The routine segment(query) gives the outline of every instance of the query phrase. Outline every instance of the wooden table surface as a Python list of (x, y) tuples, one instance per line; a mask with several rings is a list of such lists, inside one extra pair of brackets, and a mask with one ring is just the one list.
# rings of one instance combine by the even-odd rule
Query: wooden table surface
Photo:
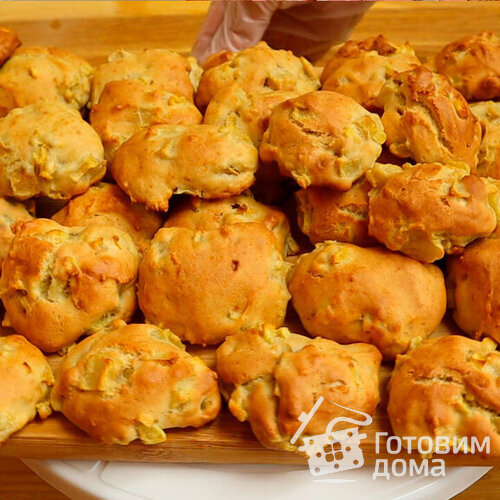
[[(94, 64), (102, 62), (111, 51), (118, 48), (168, 47), (187, 54), (195, 39), (208, 7), (208, 2), (132, 2), (115, 1), (111, 2), (51, 1), (43, 2), (0, 2), (0, 22), (18, 32), (25, 45), (53, 45), (68, 49), (85, 57)], [(500, 2), (378, 2), (367, 14), (354, 32), (353, 37), (364, 37), (382, 33), (397, 41), (409, 40), (423, 58), (432, 55), (438, 47), (463, 35), (489, 29), (500, 33)], [(43, 482), (21, 462), (15, 459), (0, 459), (0, 499), (60, 499), (65, 497)], [(493, 469), (482, 479), (456, 498), (465, 499), (500, 498), (500, 473)]]

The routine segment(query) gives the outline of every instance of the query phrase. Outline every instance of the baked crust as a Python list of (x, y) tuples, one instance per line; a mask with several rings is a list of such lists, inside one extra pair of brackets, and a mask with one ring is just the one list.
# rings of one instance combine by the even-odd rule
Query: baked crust
[(471, 110), (480, 122), (482, 130), (482, 140), (478, 156), (477, 175), (500, 179), (500, 103), (489, 101), (473, 103), (469, 106)]
[[(260, 329), (253, 329), (232, 335), (217, 349), (217, 370), (223, 384), (231, 413), (239, 420), (249, 422), (253, 432), (261, 444), (268, 448), (296, 451), (301, 439), (294, 446), (289, 441), (299, 427), (301, 413), (310, 411), (321, 395), (325, 400), (307, 426), (301, 438), (323, 433), (329, 421), (336, 417), (346, 416), (346, 412), (330, 402), (372, 415), (379, 401), (379, 369), (382, 355), (373, 346), (365, 344), (340, 345), (330, 340), (309, 338), (267, 325)], [(345, 428), (343, 423), (337, 428)]]
[(452, 86), (446, 77), (433, 72), (425, 66), (419, 66), (409, 71), (396, 74), (385, 83), (380, 92), (377, 103), (384, 109), (382, 120), (387, 137), (387, 144), (394, 155), (403, 158), (412, 158), (420, 163), (440, 162), (445, 163), (461, 161), (468, 164), (473, 174), (477, 164), (477, 157), (481, 140), (481, 128), (479, 122), (470, 110), (464, 97)]
[(155, 125), (138, 132), (118, 149), (111, 166), (111, 171), (118, 184), (126, 192), (134, 202), (144, 203), (148, 208), (166, 211), (169, 205), (169, 200), (174, 193), (185, 193), (209, 199), (230, 197), (241, 193), (252, 185), (258, 164), (258, 153), (248, 136), (234, 128), (222, 128), (212, 125)]
[(21, 42), (15, 32), (5, 27), (0, 27), (0, 66), (10, 57), (17, 47), (21, 46)]
[(125, 80), (138, 80), (148, 85), (152, 91), (159, 90), (182, 96), (191, 101), (197, 88), (202, 71), (195, 58), (191, 57), (186, 58), (174, 51), (165, 49), (142, 49), (144, 50), (131, 52), (123, 50), (114, 51), (108, 58), (108, 62), (98, 66), (95, 70), (89, 107), (94, 107), (98, 102), (106, 84), (112, 81)]
[(8, 253), (9, 247), (14, 236), (13, 228), (18, 223), (33, 220), (33, 215), (28, 210), (24, 204), (3, 198), (0, 197), (0, 271), (4, 260)]
[(298, 190), (295, 195), (297, 205), (298, 223), (301, 231), (307, 235), (312, 243), (317, 243), (327, 240), (334, 240), (342, 242), (351, 243), (361, 246), (374, 246), (377, 242), (374, 238), (368, 235), (368, 193), (372, 185), (363, 177), (355, 182), (349, 191), (341, 192), (324, 187), (312, 186), (305, 190)]
[(82, 58), (68, 51), (53, 47), (23, 47), (16, 50), (0, 69), (0, 116), (6, 115), (11, 109), (41, 102), (51, 102), (63, 104), (77, 110), (83, 108), (87, 103), (89, 99), (93, 70), (89, 63)]
[(236, 53), (231, 51), (226, 50), (222, 50), (209, 56), (202, 65), (203, 70), (206, 71), (211, 68), (218, 66), (232, 59), (236, 56)]
[(290, 233), (290, 225), (286, 216), (282, 211), (258, 202), (250, 195), (241, 195), (218, 200), (203, 200), (199, 198), (191, 197), (178, 204), (174, 210), (170, 213), (164, 227), (183, 227), (195, 230), (206, 230), (217, 229), (229, 225), (239, 223), (259, 223), (272, 232), (275, 238), (278, 249), (286, 256), (298, 252), (298, 247)]
[(466, 248), (461, 256), (452, 257), (447, 260), (447, 281), (449, 306), (453, 311), (453, 318), (460, 328), (473, 338), (479, 339), (485, 336), (492, 337), (495, 341), (500, 342), (500, 239), (489, 239), (480, 241)]
[(446, 254), (461, 253), (464, 247), (476, 239), (487, 236), (493, 232), (497, 225), (495, 212), (489, 203), (489, 189), (484, 181), (462, 169), (454, 166), (431, 163), (429, 164), (406, 165), (404, 170), (392, 165), (378, 165), (366, 175), (374, 187), (369, 193), (369, 233), (390, 249), (401, 252), (422, 262), (432, 262), (441, 258)]
[(343, 191), (349, 190), (354, 182), (373, 166), (380, 154), (386, 137), (379, 117), (367, 111), (353, 99), (339, 93), (318, 90), (284, 102), (276, 106), (270, 116), (268, 128), (264, 135), (259, 151), (261, 160), (265, 162), (276, 161), (282, 174), (293, 178), (303, 189), (311, 185), (326, 186)]
[(151, 125), (162, 124), (184, 125), (201, 123), (203, 117), (193, 103), (186, 98), (158, 89), (152, 91), (150, 85), (138, 80), (121, 80), (106, 83), (98, 103), (92, 109), (90, 115), (90, 122), (101, 138), (105, 149), (107, 161), (111, 161), (118, 148), (138, 131)]
[(66, 227), (48, 219), (37, 219), (15, 227), (15, 235), (4, 263), (0, 283), (0, 295), (6, 310), (3, 326), (11, 326), (44, 352), (54, 352), (70, 345), (82, 335), (92, 333), (108, 326), (117, 318), (130, 319), (136, 307), (135, 284), (139, 259), (138, 251), (129, 234), (116, 228), (96, 224), (85, 227)]
[(100, 183), (89, 188), (87, 192), (71, 200), (52, 217), (53, 220), (65, 226), (86, 226), (90, 224), (99, 224), (106, 227), (112, 226), (129, 233), (138, 248), (141, 252), (145, 250), (156, 231), (161, 227), (163, 219), (159, 214), (149, 211), (143, 205), (131, 203), (129, 198), (116, 184)]
[(371, 111), (378, 111), (377, 97), (383, 84), (396, 73), (407, 71), (420, 63), (414, 51), (408, 43), (402, 44), (394, 43), (382, 35), (361, 40), (350, 40), (343, 44), (324, 67), (321, 77), (322, 89), (339, 92), (353, 98), (364, 107)]
[(440, 436), (448, 437), (451, 443), (455, 436), (458, 443), (465, 436), (470, 444), (472, 437), (476, 437), (480, 445), (487, 436), (490, 440), (490, 454), (486, 454), (484, 449), (481, 455), (500, 456), (500, 435), (497, 424), (500, 413), (500, 353), (495, 350), (496, 344), (490, 340), (480, 342), (456, 335), (442, 337), (426, 340), (405, 355), (399, 356), (389, 384), (390, 390), (387, 410), (394, 434), (398, 436), (419, 437), (426, 436), (433, 438)]
[(289, 265), (283, 259), (281, 251), (277, 249), (274, 235), (260, 223), (238, 223), (211, 230), (194, 230), (182, 227), (160, 229), (156, 234), (140, 265), (138, 292), (139, 304), (148, 322), (170, 329), (184, 341), (205, 345), (213, 345), (221, 342), (230, 334), (267, 323), (279, 326), (283, 323), (289, 298), (286, 282)]
[(47, 361), (41, 352), (23, 337), (18, 335), (0, 336), (0, 375), (2, 382), (0, 389), (0, 445), (4, 442), (15, 432), (21, 429), (38, 415), (43, 419), (49, 416), (52, 411), (49, 403), (50, 389), (54, 382), (52, 371)]
[(437, 71), (447, 77), (455, 88), (468, 100), (488, 100), (500, 97), (500, 39), (490, 31), (485, 31), (478, 34), (466, 36), (445, 46), (436, 56), (434, 62)]
[(201, 78), (196, 98), (196, 104), (201, 108), (205, 108), (217, 92), (224, 87), (236, 83), (245, 90), (254, 93), (271, 90), (278, 91), (296, 91), (301, 94), (318, 89), (320, 84), (313, 66), (304, 58), (294, 56), (292, 52), (283, 50), (273, 50), (264, 42), (260, 42), (256, 45), (243, 50), (227, 61), (206, 69)]
[(289, 280), (289, 289), (292, 295), (292, 302), (306, 330), (312, 335), (331, 339), (341, 343), (365, 342), (375, 345), (386, 359), (392, 359), (407, 350), (412, 339), (419, 337), (428, 337), (438, 326), (446, 310), (446, 292), (443, 274), (438, 267), (422, 263), (382, 248), (363, 248), (350, 244), (330, 241), (318, 244), (313, 252), (301, 256)]
[(126, 445), (138, 438), (145, 444), (156, 444), (167, 439), (163, 429), (175, 427), (200, 427), (217, 418), (220, 407), (220, 396), (217, 384), (217, 375), (207, 367), (201, 359), (189, 355), (177, 337), (167, 330), (162, 330), (152, 325), (140, 324), (127, 325), (122, 321), (116, 321), (109, 332), (99, 332), (86, 339), (71, 349), (64, 360), (51, 396), (51, 404), (57, 411), (61, 411), (68, 419), (95, 439), (103, 442)]
[(13, 197), (22, 200), (42, 195), (54, 199), (67, 199), (85, 192), (91, 184), (98, 182), (105, 174), (106, 166), (103, 147), (98, 135), (89, 124), (85, 122), (77, 111), (59, 103), (43, 102), (12, 110), (4, 119), (0, 120), (0, 195)]
[(256, 147), (258, 147), (268, 126), (271, 113), (276, 106), (287, 100), (297, 97), (299, 93), (295, 91), (269, 91), (252, 94), (247, 92), (236, 83), (219, 90), (211, 100), (204, 114), (204, 123), (222, 126), (237, 127), (247, 134), (252, 140)]

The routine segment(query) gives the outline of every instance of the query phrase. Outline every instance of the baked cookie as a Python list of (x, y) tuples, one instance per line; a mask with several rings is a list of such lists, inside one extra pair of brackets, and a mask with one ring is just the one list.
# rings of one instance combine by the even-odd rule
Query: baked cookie
[(151, 91), (160, 90), (184, 97), (192, 102), (202, 71), (195, 58), (191, 57), (186, 58), (174, 51), (165, 49), (145, 49), (141, 51), (130, 52), (123, 50), (114, 51), (108, 58), (108, 62), (96, 67), (93, 80), (90, 103), (91, 108), (97, 104), (107, 83), (120, 80), (138, 80), (148, 85)]
[(48, 417), (52, 411), (49, 403), (50, 389), (54, 382), (52, 371), (47, 361), (41, 352), (23, 337), (18, 335), (0, 336), (0, 376), (2, 380), (0, 391), (0, 445), (8, 439), (10, 435), (21, 429), (38, 415), (42, 418)]
[(474, 173), (477, 163), (477, 157), (481, 140), (481, 125), (469, 108), (465, 99), (450, 83), (446, 77), (433, 72), (425, 66), (419, 66), (411, 70), (394, 75), (383, 85), (378, 98), (378, 105), (383, 108), (382, 120), (387, 137), (387, 145), (393, 154), (402, 158), (411, 158), (421, 163), (442, 162), (440, 163), (461, 162), (468, 164)]
[(82, 335), (88, 335), (108, 326), (117, 318), (130, 319), (136, 307), (135, 284), (139, 259), (139, 254), (129, 234), (119, 229), (96, 224), (85, 227), (67, 227), (47, 219), (37, 219), (15, 227), (16, 233), (4, 262), (0, 282), (0, 295), (6, 310), (3, 326), (11, 326), (44, 352), (55, 352), (72, 344)]
[(5, 27), (0, 27), (0, 66), (10, 57), (17, 47), (21, 46), (21, 43), (17, 35), (14, 31), (9, 29)]
[(157, 444), (167, 439), (164, 429), (175, 427), (200, 427), (217, 418), (220, 407), (220, 396), (217, 384), (217, 375), (207, 367), (201, 359), (189, 355), (178, 338), (170, 332), (152, 325), (140, 324), (127, 325), (122, 321), (116, 321), (109, 332), (99, 332), (71, 348), (64, 360), (51, 395), (51, 404), (56, 411), (61, 411), (68, 419), (95, 439), (107, 443), (126, 445), (138, 438), (145, 444)]
[(132, 203), (127, 195), (116, 184), (100, 183), (92, 187), (84, 194), (74, 198), (60, 210), (52, 216), (52, 220), (66, 226), (86, 226), (90, 224), (99, 224), (103, 226), (112, 226), (129, 233), (138, 248), (141, 252), (145, 250), (156, 231), (161, 227), (163, 220), (159, 214), (149, 211), (142, 205)]
[(0, 195), (13, 197), (22, 200), (42, 195), (54, 199), (68, 199), (86, 191), (90, 185), (99, 181), (105, 174), (106, 166), (103, 147), (98, 135), (89, 124), (85, 122), (77, 111), (58, 103), (43, 102), (12, 110), (0, 123)]
[(155, 125), (137, 133), (119, 148), (112, 162), (111, 171), (117, 182), (134, 202), (144, 203), (148, 208), (166, 211), (169, 206), (169, 200), (173, 194), (185, 193), (209, 199), (230, 197), (239, 194), (248, 188), (254, 181), (254, 174), (258, 165), (258, 153), (248, 136), (234, 128), (222, 128), (212, 125)]
[(487, 236), (498, 226), (494, 209), (489, 205), (489, 188), (484, 181), (473, 175), (468, 175), (467, 170), (437, 163), (428, 164), (406, 165), (404, 169), (391, 165), (378, 165), (366, 175), (374, 187), (369, 193), (369, 233), (391, 250), (399, 251), (422, 262), (432, 262), (441, 258), (446, 254), (460, 253), (464, 247), (476, 239)]
[(11, 242), (14, 237), (13, 228), (17, 223), (32, 220), (34, 217), (28, 210), (24, 204), (3, 198), (0, 197), (0, 273), (3, 261), (7, 255)]
[(303, 189), (311, 185), (326, 186), (343, 191), (349, 190), (354, 182), (373, 166), (380, 154), (386, 137), (379, 117), (367, 111), (353, 99), (339, 93), (318, 90), (284, 102), (274, 108), (269, 120), (269, 126), (263, 137), (259, 150), (261, 160), (265, 162), (276, 161), (282, 174), (294, 178)]
[(297, 97), (299, 93), (295, 91), (269, 91), (252, 94), (247, 92), (237, 84), (233, 84), (228, 87), (224, 87), (218, 91), (208, 105), (204, 115), (204, 123), (222, 126), (233, 126), (239, 128), (251, 138), (257, 148), (260, 144), (264, 133), (268, 126), (271, 113), (276, 106), (287, 100)]
[(286, 256), (298, 252), (298, 247), (290, 233), (290, 225), (286, 216), (282, 211), (258, 202), (250, 195), (242, 195), (218, 200), (204, 200), (195, 197), (191, 197), (178, 204), (174, 210), (170, 213), (164, 227), (183, 227), (195, 230), (208, 230), (220, 228), (234, 223), (260, 223), (274, 234), (277, 246)]
[(260, 42), (256, 45), (243, 50), (227, 61), (208, 68), (204, 72), (201, 78), (196, 96), (196, 104), (201, 108), (205, 108), (217, 92), (222, 88), (236, 83), (245, 90), (254, 93), (271, 90), (276, 91), (295, 91), (300, 95), (318, 89), (320, 84), (313, 66), (303, 57), (296, 57), (292, 52), (283, 50), (273, 50), (264, 42)]
[(236, 55), (236, 53), (231, 51), (226, 50), (222, 50), (213, 54), (208, 57), (202, 65), (203, 70), (205, 71), (213, 67), (217, 66), (233, 59)]
[(286, 282), (289, 266), (283, 259), (282, 252), (277, 249), (274, 235), (260, 223), (238, 223), (210, 230), (195, 230), (182, 227), (161, 228), (156, 234), (140, 265), (138, 293), (139, 304), (148, 322), (170, 329), (183, 340), (192, 343), (206, 345), (218, 344), (231, 334), (268, 323), (279, 326), (283, 323), (289, 298)]
[(434, 62), (437, 72), (447, 77), (455, 88), (468, 100), (488, 100), (500, 97), (500, 39), (489, 30), (478, 34), (466, 36), (445, 46), (436, 56)]
[[(448, 437), (450, 447), (454, 439), (458, 444), (464, 437), (469, 444), (475, 437), (481, 446), (485, 438), (490, 439), (489, 454), (483, 447), (482, 456), (500, 456), (500, 434), (497, 423), (500, 417), (500, 352), (495, 350), (496, 344), (488, 339), (480, 342), (456, 335), (442, 337), (426, 340), (403, 356), (398, 356), (389, 386), (390, 390), (387, 410), (394, 435), (419, 438), (428, 435), (433, 441), (433, 452), (437, 451), (440, 443), (434, 438), (439, 437)], [(466, 453), (471, 452), (470, 448), (461, 450)]]
[(500, 103), (491, 101), (485, 101), (471, 104), (470, 109), (479, 120), (482, 128), (482, 139), (478, 157), (477, 174), (483, 176), (492, 177), (500, 180)]
[(339, 48), (325, 66), (321, 75), (322, 89), (339, 92), (353, 98), (364, 107), (371, 111), (378, 110), (377, 97), (383, 84), (396, 73), (407, 71), (420, 63), (412, 47), (407, 43), (401, 44), (390, 41), (382, 35), (361, 40), (349, 40)]
[(443, 274), (437, 266), (420, 263), (414, 260), (382, 248), (363, 248), (350, 244), (330, 241), (318, 244), (313, 252), (301, 256), (293, 271), (289, 281), (289, 289), (292, 295), (292, 302), (306, 330), (312, 335), (331, 339), (341, 343), (365, 342), (375, 345), (386, 359), (394, 359), (396, 355), (406, 352), (412, 339), (419, 337), (428, 337), (438, 326), (446, 310), (446, 290)]
[(307, 235), (312, 243), (317, 243), (327, 240), (333, 240), (355, 244), (361, 246), (373, 246), (377, 243), (375, 239), (368, 235), (368, 193), (372, 185), (363, 177), (355, 182), (349, 191), (341, 192), (324, 187), (312, 186), (305, 190), (298, 190), (295, 195), (297, 205), (298, 223), (301, 231)]
[(487, 335), (500, 343), (500, 239), (490, 239), (477, 242), (466, 248), (462, 255), (447, 259), (447, 271), (448, 305), (453, 311), (453, 317), (458, 326), (469, 335), (477, 339)]
[[(262, 445), (268, 448), (296, 451), (300, 444), (307, 442), (307, 436), (323, 434), (330, 420), (338, 417), (341, 422), (348, 417), (363, 421), (365, 417), (335, 406), (339, 405), (372, 416), (379, 400), (379, 371), (381, 357), (376, 348), (367, 344), (340, 345), (333, 341), (319, 338), (314, 339), (291, 333), (285, 328), (277, 328), (267, 325), (260, 329), (253, 329), (232, 335), (217, 349), (217, 371), (222, 383), (222, 390), (227, 399), (230, 411), (239, 421), (248, 421), (256, 437)], [(325, 399), (295, 444), (290, 442), (300, 426), (301, 413), (309, 413), (320, 397)], [(335, 426), (335, 430), (347, 428), (345, 423)]]
[(139, 80), (122, 80), (106, 83), (98, 103), (92, 109), (90, 115), (90, 122), (101, 138), (105, 149), (107, 161), (111, 161), (117, 149), (134, 134), (141, 129), (157, 124), (187, 125), (200, 123), (203, 117), (193, 103), (185, 97), (179, 96), (160, 89), (152, 90), (151, 86)]
[(25, 47), (17, 50), (0, 69), (0, 116), (5, 116), (11, 109), (41, 102), (50, 102), (64, 104), (71, 108), (78, 110), (84, 107), (89, 99), (93, 70), (87, 61), (65, 50), (52, 47)]

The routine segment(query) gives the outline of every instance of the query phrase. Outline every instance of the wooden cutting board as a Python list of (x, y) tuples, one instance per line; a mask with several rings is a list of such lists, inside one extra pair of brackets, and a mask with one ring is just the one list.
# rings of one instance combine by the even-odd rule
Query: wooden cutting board
[[(208, 6), (205, 2), (0, 2), (0, 23), (17, 30), (26, 45), (54, 45), (71, 50), (95, 64), (102, 62), (111, 51), (119, 48), (168, 47), (187, 54), (202, 23)], [(247, 423), (238, 423), (224, 407), (219, 418), (213, 423), (201, 429), (169, 430), (166, 443), (150, 446), (134, 443), (128, 446), (106, 445), (96, 442), (59, 415), (53, 415), (46, 420), (31, 423), (0, 447), (0, 456), (31, 458), (45, 458), (166, 462), (259, 463), (304, 464), (307, 459), (291, 453), (273, 451), (262, 448), (253, 436)], [(381, 33), (397, 41), (409, 40), (423, 60), (435, 53), (445, 44), (463, 35), (489, 29), (500, 33), (500, 2), (379, 2), (368, 13), (354, 31), (353, 37), (361, 38)], [(373, 464), (378, 457), (395, 459), (394, 455), (375, 455), (375, 432), (390, 432), (390, 426), (384, 410), (386, 398), (386, 383), (391, 371), (391, 364), (382, 366), (381, 381), (382, 401), (378, 408), (372, 425), (364, 429), (368, 437), (362, 442), (365, 463)], [(453, 455), (445, 457), (447, 465), (482, 465), (500, 463), (500, 459), (485, 461), (476, 456)], [(192, 350), (193, 354), (199, 355), (213, 366), (214, 350)], [(453, 324), (447, 321), (438, 328), (437, 334), (457, 333)], [(50, 361), (56, 369), (60, 360), (54, 355)]]

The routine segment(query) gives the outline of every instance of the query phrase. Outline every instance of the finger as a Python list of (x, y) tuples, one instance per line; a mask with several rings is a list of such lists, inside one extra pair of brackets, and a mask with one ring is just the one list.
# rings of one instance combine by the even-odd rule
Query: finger
[(206, 17), (191, 51), (191, 55), (197, 58), (206, 51), (214, 34), (218, 29), (224, 18), (224, 13), (227, 1), (212, 1)]
[(266, 30), (273, 13), (279, 6), (279, 2), (275, 1), (256, 2), (244, 1), (233, 1), (226, 3), (225, 7), (223, 19), (203, 51), (198, 52), (198, 58), (202, 62), (211, 54), (225, 50), (233, 51), (235, 52), (256, 44), (261, 39), (263, 34)]

